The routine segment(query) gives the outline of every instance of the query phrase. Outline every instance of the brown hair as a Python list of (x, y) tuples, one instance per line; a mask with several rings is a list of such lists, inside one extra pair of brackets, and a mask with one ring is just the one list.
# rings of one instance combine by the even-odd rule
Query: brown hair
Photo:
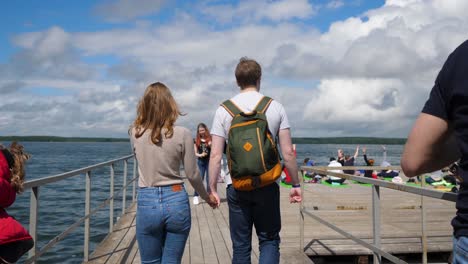
[(208, 144), (211, 140), (211, 136), (208, 127), (203, 123), (199, 123), (197, 127), (197, 131), (196, 136), (195, 143), (198, 149), (199, 145), (200, 147), (201, 141), (201, 137), (199, 133), (199, 128), (201, 127), (205, 129), (205, 136), (206, 144)]
[(9, 148), (5, 148), (0, 144), (0, 149), (3, 149), (10, 153), (13, 160), (12, 159), (12, 164), (9, 164), (11, 171), (11, 176), (10, 183), (15, 192), (19, 194), (23, 192), (23, 187), (25, 176), (25, 162), (30, 158), (30, 154), (23, 151), (24, 147), (16, 142), (12, 142)]
[(241, 89), (244, 89), (245, 87), (252, 86), (257, 86), (257, 82), (261, 79), (262, 72), (261, 71), (261, 66), (255, 60), (247, 58), (248, 57), (242, 57), (239, 62), (235, 70), (235, 74), (237, 82)]
[(164, 133), (166, 138), (171, 138), (173, 134), (173, 128), (175, 122), (179, 116), (184, 114), (180, 112), (176, 102), (173, 97), (168, 87), (162, 83), (156, 82), (147, 87), (143, 96), (139, 102), (137, 108), (137, 116), (133, 124), (136, 131), (135, 136), (137, 138), (141, 137), (149, 128), (151, 131), (151, 140), (155, 145), (161, 141), (161, 136), (163, 128), (167, 129)]

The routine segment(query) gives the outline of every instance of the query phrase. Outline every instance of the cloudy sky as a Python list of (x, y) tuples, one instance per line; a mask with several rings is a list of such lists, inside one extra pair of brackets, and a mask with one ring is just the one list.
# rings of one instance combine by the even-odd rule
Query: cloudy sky
[(240, 57), (247, 56), (258, 60), (264, 70), (261, 91), (285, 105), (294, 137), (360, 136), (406, 137), (425, 101), (441, 66), (451, 51), (468, 37), (468, 0), (367, 0), (254, 0), (244, 1), (212, 0), (190, 1), (138, 0), (24, 1), (2, 1), (0, 14), (0, 135), (45, 135), (95, 137), (125, 137), (129, 125), (135, 117), (136, 104), (148, 84), (158, 81), (168, 84), (186, 116), (179, 118), (178, 124), (194, 129), (197, 123), (205, 121), (210, 127), (215, 110), (220, 102), (236, 94), (239, 90), (235, 83), (234, 69)]

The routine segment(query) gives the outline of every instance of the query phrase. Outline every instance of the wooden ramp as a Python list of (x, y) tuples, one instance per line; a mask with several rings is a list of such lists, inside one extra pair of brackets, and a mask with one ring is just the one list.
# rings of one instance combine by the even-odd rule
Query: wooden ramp
[[(305, 200), (304, 206), (327, 221), (356, 236), (372, 243), (372, 212), (371, 187), (351, 183), (348, 188), (339, 188), (318, 184), (306, 184), (304, 196)], [(192, 216), (192, 226), (181, 263), (231, 263), (232, 251), (228, 222), (228, 206), (223, 198), (219, 209), (213, 210), (203, 202), (196, 206), (191, 204)], [(421, 223), (420, 196), (381, 188), (382, 249), (393, 254), (421, 253)], [(96, 249), (87, 263), (140, 263), (135, 233), (135, 219), (136, 207), (132, 206), (116, 225), (114, 230)], [(310, 256), (353, 255), (368, 255), (373, 254), (368, 249), (345, 238), (333, 230), (305, 215), (305, 239), (306, 254)], [(454, 203), (425, 197), (427, 215), (428, 252), (450, 252), (452, 247), (450, 220), (455, 214)], [(282, 215), (281, 248), (281, 263), (313, 263), (310, 259), (300, 252), (299, 247), (300, 230), (299, 221), (299, 204), (289, 204), (288, 197), (289, 189), (281, 186), (281, 209)], [(252, 263), (258, 263), (258, 243), (255, 235), (253, 235)], [(221, 197), (225, 197), (225, 189), (222, 183), (218, 187)], [(186, 184), (189, 194), (193, 193), (190, 185)]]

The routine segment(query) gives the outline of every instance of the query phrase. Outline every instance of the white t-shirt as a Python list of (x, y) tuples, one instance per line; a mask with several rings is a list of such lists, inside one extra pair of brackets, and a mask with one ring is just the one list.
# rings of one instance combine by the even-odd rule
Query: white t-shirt
[[(328, 166), (331, 167), (342, 167), (342, 164), (338, 162), (335, 160), (334, 160), (330, 162)], [(342, 178), (338, 177), (337, 177), (329, 175), (327, 176), (332, 180), (339, 180)], [(341, 170), (330, 170), (331, 172), (336, 173), (343, 173), (343, 171)]]
[[(277, 101), (273, 100), (267, 110), (266, 115), (270, 132), (272, 133), (273, 138), (276, 138), (280, 129), (286, 129), (290, 128), (289, 122), (283, 106)], [(231, 125), (232, 117), (221, 105), (216, 111), (211, 130), (211, 134), (225, 138), (227, 141), (229, 129)], [(241, 92), (229, 100), (233, 101), (243, 112), (249, 112), (253, 111), (255, 107), (264, 95), (256, 91)], [(226, 176), (226, 184), (230, 184), (232, 183), (229, 172)]]

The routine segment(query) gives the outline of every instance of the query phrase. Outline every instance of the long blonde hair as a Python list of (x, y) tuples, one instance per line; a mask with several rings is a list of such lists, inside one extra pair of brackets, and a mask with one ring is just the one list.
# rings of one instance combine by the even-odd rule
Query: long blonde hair
[(161, 142), (162, 132), (163, 128), (167, 129), (164, 134), (166, 138), (171, 138), (173, 135), (173, 129), (175, 122), (179, 116), (184, 114), (180, 112), (178, 106), (171, 93), (168, 87), (162, 83), (156, 82), (147, 87), (143, 96), (139, 102), (137, 108), (137, 116), (133, 124), (136, 131), (135, 136), (137, 138), (141, 137), (149, 128), (151, 131), (151, 141), (155, 144)]
[[(16, 142), (12, 142), (9, 148), (5, 148), (0, 144), (0, 149), (4, 149), (11, 155), (12, 161), (7, 161), (14, 164), (9, 164), (11, 170), (11, 174), (10, 183), (16, 193), (23, 193), (23, 186), (25, 178), (25, 162), (30, 158), (30, 154), (24, 152), (24, 147)], [(9, 160), (9, 158), (6, 159)]]

